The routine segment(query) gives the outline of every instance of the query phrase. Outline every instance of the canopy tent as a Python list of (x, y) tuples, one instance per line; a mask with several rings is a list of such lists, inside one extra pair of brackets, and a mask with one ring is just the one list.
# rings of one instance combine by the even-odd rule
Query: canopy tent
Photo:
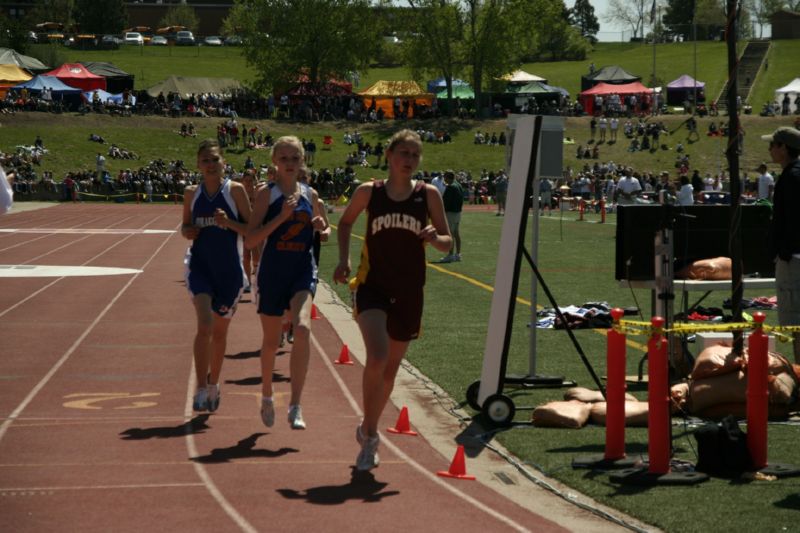
[(234, 91), (243, 88), (238, 80), (230, 78), (183, 77), (179, 76), (170, 76), (161, 82), (147, 89), (147, 93), (151, 96), (155, 97), (162, 93), (166, 95), (170, 93), (177, 93), (182, 97), (186, 98), (194, 94), (202, 94), (206, 93), (219, 94), (229, 94)]
[(38, 59), (28, 56), (20, 54), (13, 49), (5, 48), (0, 48), (0, 65), (7, 64), (15, 65), (35, 73), (43, 72), (49, 69), (49, 67), (40, 62)]
[(653, 89), (648, 88), (638, 81), (633, 83), (616, 85), (605, 83), (600, 83), (591, 88), (580, 93), (581, 103), (587, 113), (592, 114), (594, 109), (594, 97), (598, 95), (603, 96), (614, 94), (622, 96), (631, 95), (649, 95), (653, 93)]
[(128, 73), (111, 63), (101, 62), (80, 62), (89, 72), (105, 78), (107, 85), (106, 90), (111, 93), (121, 93), (126, 89), (133, 90), (134, 84), (134, 75)]
[[(475, 95), (473, 90), (470, 86), (465, 84), (466, 85), (453, 85), (452, 90), (452, 98), (459, 98), (463, 100), (470, 99), (474, 99)], [(436, 88), (436, 98), (440, 100), (448, 98), (447, 90), (445, 86), (444, 88)]]
[(15, 65), (0, 65), (0, 98), (4, 98), (9, 88), (22, 82), (28, 81), (32, 78), (31, 74)]
[[(83, 92), (82, 94), (86, 101), (90, 103), (93, 102), (94, 94), (96, 93), (103, 104), (107, 103), (109, 100), (115, 104), (122, 105), (123, 99), (123, 94), (113, 94), (104, 90), (96, 89), (98, 90)], [(133, 94), (129, 95), (131, 105), (136, 105), (136, 98)]]
[(599, 83), (616, 84), (626, 84), (634, 82), (641, 81), (641, 77), (629, 73), (619, 66), (606, 66), (595, 72), (581, 77), (581, 90), (584, 91), (594, 86)]
[(553, 94), (557, 92), (548, 88), (543, 84), (539, 82), (530, 82), (522, 85), (514, 85), (510, 84), (506, 89), (506, 93), (512, 93), (520, 96), (524, 95)]
[(104, 77), (92, 73), (79, 63), (66, 63), (57, 68), (45, 73), (46, 76), (53, 76), (69, 86), (78, 88), (84, 91), (99, 89), (105, 90), (107, 85)]
[(775, 91), (775, 101), (781, 110), (784, 99), (788, 96), (789, 100), (788, 105), (789, 103), (788, 112), (791, 113), (796, 113), (800, 108), (800, 100), (797, 99), (800, 98), (800, 78), (796, 78), (787, 85)]
[(564, 88), (547, 84), (545, 83), (541, 83), (544, 88), (549, 90), (554, 93), (557, 93), (565, 97), (569, 97), (570, 94), (568, 90)]
[(393, 118), (394, 114), (393, 104), (395, 100), (399, 98), (401, 102), (408, 101), (412, 104), (409, 107), (409, 117), (413, 116), (413, 104), (431, 106), (433, 101), (434, 95), (423, 91), (415, 81), (393, 81), (379, 80), (371, 86), (358, 94), (363, 97), (367, 106), (371, 105), (371, 100), (374, 99), (377, 107), (383, 110), (386, 117)]
[(16, 85), (12, 89), (26, 89), (32, 93), (39, 93), (45, 88), (50, 89), (54, 95), (63, 94), (72, 94), (76, 95), (80, 93), (80, 89), (68, 86), (56, 77), (47, 75), (38, 75), (27, 81)]
[(675, 80), (667, 84), (667, 105), (682, 105), (685, 100), (694, 100), (694, 93), (697, 92), (697, 101), (701, 102), (705, 101), (705, 95), (704, 91), (705, 83), (700, 81), (694, 80), (690, 75), (683, 75)]
[(522, 70), (517, 70), (501, 77), (500, 79), (507, 82), (512, 83), (519, 83), (540, 82), (545, 83), (548, 81), (546, 79), (533, 74), (531, 74)]
[[(445, 78), (440, 78), (428, 81), (427, 86), (428, 92), (433, 93), (439, 93), (442, 89), (446, 89), (446, 82)], [(453, 78), (451, 82), (454, 91), (456, 87), (469, 86), (469, 83), (461, 79)]]

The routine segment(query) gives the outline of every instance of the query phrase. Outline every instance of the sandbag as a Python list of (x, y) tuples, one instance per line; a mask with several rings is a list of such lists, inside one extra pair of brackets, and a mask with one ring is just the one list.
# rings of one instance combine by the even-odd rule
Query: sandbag
[[(573, 387), (566, 390), (564, 394), (564, 400), (568, 401), (575, 400), (588, 403), (605, 402), (605, 399), (599, 390), (593, 390), (583, 387)], [(626, 401), (630, 401), (634, 402), (639, 400), (636, 397), (626, 392), (625, 397)]]
[(696, 357), (694, 367), (691, 373), (691, 378), (695, 380), (738, 371), (744, 364), (744, 358), (733, 353), (731, 345), (726, 344), (717, 344), (706, 348)]
[[(691, 375), (691, 379), (700, 379), (733, 372), (747, 368), (749, 352), (745, 346), (742, 356), (735, 355), (730, 344), (722, 343), (705, 348), (696, 358)], [(768, 374), (775, 375), (793, 370), (792, 366), (785, 357), (775, 352), (768, 352)]]
[(536, 427), (552, 427), (578, 429), (584, 426), (588, 420), (591, 409), (591, 404), (573, 400), (571, 401), (554, 401), (538, 407), (534, 409), (531, 420)]
[(704, 259), (695, 261), (682, 269), (675, 274), (675, 279), (704, 280), (730, 280), (732, 270), (731, 259), (727, 257), (718, 257), (716, 258)]
[[(625, 401), (625, 427), (646, 427), (648, 424), (648, 403), (636, 401)], [(590, 417), (592, 422), (598, 425), (605, 426), (607, 413), (607, 402), (596, 402), (591, 405)]]
[(746, 402), (746, 390), (747, 382), (745, 373), (741, 371), (691, 381), (689, 391), (689, 403), (690, 411), (694, 413), (714, 405), (728, 403), (741, 403)]

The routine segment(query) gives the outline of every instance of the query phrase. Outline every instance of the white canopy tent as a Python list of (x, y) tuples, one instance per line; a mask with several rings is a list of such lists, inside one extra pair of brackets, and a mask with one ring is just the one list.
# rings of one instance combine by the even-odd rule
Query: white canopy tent
[(800, 78), (796, 78), (787, 85), (775, 91), (775, 102), (778, 106), (778, 109), (782, 109), (782, 103), (787, 95), (789, 99), (789, 113), (794, 113), (798, 111), (798, 96), (800, 96)]

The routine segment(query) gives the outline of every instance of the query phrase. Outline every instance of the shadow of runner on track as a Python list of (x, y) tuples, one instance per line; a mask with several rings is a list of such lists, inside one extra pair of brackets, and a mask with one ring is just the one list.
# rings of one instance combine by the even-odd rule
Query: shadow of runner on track
[(212, 450), (210, 454), (191, 458), (192, 461), (206, 464), (215, 463), (222, 463), (229, 462), (236, 459), (244, 459), (260, 457), (271, 458), (280, 457), (289, 453), (299, 453), (298, 449), (284, 447), (274, 451), (266, 449), (256, 449), (254, 448), (259, 437), (266, 435), (268, 433), (255, 433), (250, 436), (239, 441), (233, 446), (226, 448), (216, 448)]
[(131, 428), (124, 431), (119, 434), (123, 440), (143, 440), (155, 438), (165, 438), (184, 437), (191, 434), (200, 434), (205, 432), (209, 427), (206, 423), (210, 415), (206, 414), (202, 414), (195, 417), (189, 421), (178, 426), (168, 427), (138, 428)]
[(225, 355), (225, 359), (238, 360), (242, 360), (252, 358), (256, 358), (260, 357), (260, 350), (255, 350), (253, 351), (246, 351), (231, 355)]
[[(235, 380), (225, 380), (225, 384), (229, 385), (250, 386), (257, 385), (261, 385), (262, 381), (261, 376), (253, 376)], [(272, 381), (274, 383), (290, 382), (292, 379), (274, 371)]]
[(359, 500), (365, 502), (377, 502), (388, 496), (400, 495), (399, 491), (390, 491), (380, 492), (389, 484), (385, 482), (378, 482), (370, 472), (358, 472), (354, 467), (350, 482), (344, 485), (333, 485), (314, 487), (302, 491), (286, 488), (276, 490), (287, 499), (304, 499), (309, 503), (323, 505), (340, 505), (349, 500)]

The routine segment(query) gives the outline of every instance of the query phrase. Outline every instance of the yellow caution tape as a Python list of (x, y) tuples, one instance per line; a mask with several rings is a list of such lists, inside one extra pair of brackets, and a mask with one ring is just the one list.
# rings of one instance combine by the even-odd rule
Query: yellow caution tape
[(656, 334), (690, 334), (704, 332), (729, 332), (753, 330), (760, 328), (766, 333), (774, 333), (783, 343), (791, 337), (785, 334), (800, 332), (800, 326), (774, 326), (763, 324), (759, 325), (753, 322), (724, 323), (726, 324), (685, 323), (679, 322), (668, 328), (654, 328), (650, 322), (623, 320), (613, 325), (613, 329), (619, 333), (634, 335), (649, 336)]

